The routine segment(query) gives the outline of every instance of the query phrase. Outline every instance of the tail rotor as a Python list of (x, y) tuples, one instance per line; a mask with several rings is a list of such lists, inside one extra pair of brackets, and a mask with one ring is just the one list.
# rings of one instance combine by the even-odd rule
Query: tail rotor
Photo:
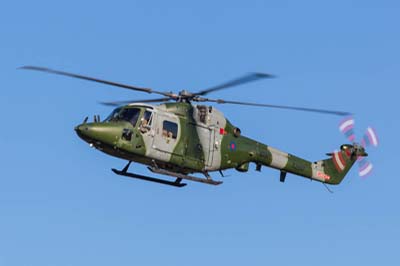
[[(348, 117), (341, 121), (339, 125), (339, 131), (344, 134), (344, 135), (349, 141), (353, 143), (354, 146), (360, 146), (364, 149), (371, 146), (377, 147), (379, 143), (378, 138), (376, 132), (372, 127), (368, 127), (364, 135), (359, 144), (357, 143), (355, 135), (354, 126), (355, 122), (353, 117)], [(359, 166), (359, 170), (358, 173), (361, 178), (365, 178), (371, 174), (373, 169), (373, 164), (366, 158), (368, 155), (366, 152), (364, 156), (359, 156), (357, 161)]]

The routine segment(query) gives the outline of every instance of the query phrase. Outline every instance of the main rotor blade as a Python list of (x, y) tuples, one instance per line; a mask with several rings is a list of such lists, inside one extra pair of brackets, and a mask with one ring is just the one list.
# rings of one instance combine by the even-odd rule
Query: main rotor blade
[(82, 75), (51, 69), (43, 67), (33, 66), (24, 66), (19, 68), (20, 69), (37, 71), (50, 73), (60, 75), (86, 80), (109, 85), (123, 88), (138, 91), (163, 95), (169, 97), (173, 97), (172, 93), (156, 91), (149, 88), (144, 88), (123, 84), (114, 82), (100, 79)]
[(108, 106), (117, 106), (126, 105), (132, 103), (145, 103), (162, 102), (166, 102), (172, 99), (170, 98), (161, 98), (157, 99), (153, 99), (139, 100), (126, 101), (122, 101), (104, 102), (99, 102), (100, 104)]
[(207, 101), (208, 102), (214, 102), (220, 104), (235, 104), (242, 105), (255, 106), (272, 108), (285, 109), (300, 111), (312, 112), (328, 114), (343, 116), (347, 116), (352, 114), (348, 112), (330, 110), (318, 109), (311, 108), (297, 107), (291, 106), (275, 105), (265, 104), (253, 103), (236, 101), (232, 101), (220, 99), (199, 98), (194, 100), (201, 102), (203, 102)]
[(241, 77), (224, 83), (217, 86), (216, 86), (194, 93), (194, 95), (205, 95), (211, 92), (212, 92), (232, 87), (247, 83), (254, 82), (254, 81), (266, 78), (274, 78), (275, 76), (270, 74), (264, 73), (251, 73)]

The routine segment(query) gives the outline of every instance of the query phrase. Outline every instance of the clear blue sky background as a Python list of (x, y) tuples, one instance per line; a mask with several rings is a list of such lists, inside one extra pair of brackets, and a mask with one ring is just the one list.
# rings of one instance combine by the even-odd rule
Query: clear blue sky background
[[(138, 265), (400, 265), (399, 250), (400, 231), (398, 154), (400, 62), (400, 13), (398, 1), (170, 1), (3, 1), (0, 6), (0, 106), (2, 114), (0, 136), (0, 266)], [(239, 87), (212, 95), (231, 99), (352, 111), (356, 114), (358, 135), (370, 124), (376, 126), (381, 142), (380, 148), (368, 150), (375, 169), (374, 175), (362, 181), (354, 168), (332, 195), (320, 184), (290, 174), (285, 184), (279, 183), (278, 171), (264, 168), (260, 174), (252, 169), (247, 175), (229, 170), (222, 186), (214, 187), (192, 183), (182, 190), (115, 176), (109, 168), (123, 166), (125, 162), (91, 149), (77, 137), (73, 129), (85, 116), (99, 114), (104, 117), (112, 110), (96, 103), (107, 100), (144, 99), (146, 95), (83, 81), (15, 69), (26, 64), (45, 66), (163, 90), (201, 89), (252, 71), (276, 73), (280, 78)], [(337, 128), (339, 117), (247, 107), (219, 106), (232, 122), (241, 127), (243, 134), (310, 160), (320, 159), (346, 141)], [(145, 167), (136, 164), (132, 169), (141, 174), (147, 173)]]

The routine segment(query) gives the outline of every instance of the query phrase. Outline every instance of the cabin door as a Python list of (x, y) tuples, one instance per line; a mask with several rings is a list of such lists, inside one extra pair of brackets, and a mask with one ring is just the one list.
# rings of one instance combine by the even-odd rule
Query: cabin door
[(215, 149), (215, 135), (216, 133), (214, 128), (200, 125), (197, 125), (197, 131), (199, 136), (201, 147), (203, 153), (204, 159), (205, 169), (209, 168), (213, 166), (214, 155)]
[(180, 132), (179, 121), (177, 117), (171, 116), (166, 116), (162, 114), (158, 113), (154, 116), (155, 120), (154, 123), (155, 133), (152, 148), (155, 150), (158, 158), (163, 161), (169, 161), (172, 155), (179, 155), (174, 153), (177, 145), (180, 138)]

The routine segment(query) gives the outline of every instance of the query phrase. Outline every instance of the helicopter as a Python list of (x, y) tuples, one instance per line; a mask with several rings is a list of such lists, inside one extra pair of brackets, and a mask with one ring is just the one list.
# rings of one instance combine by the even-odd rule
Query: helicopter
[[(211, 177), (210, 172), (219, 172), (223, 178), (223, 170), (234, 169), (242, 173), (248, 172), (250, 163), (256, 164), (256, 171), (261, 171), (262, 165), (279, 170), (279, 181), (285, 182), (287, 172), (326, 184), (337, 185), (342, 181), (355, 162), (361, 157), (368, 156), (363, 145), (357, 143), (341, 145), (339, 151), (326, 154), (328, 158), (312, 162), (272, 147), (242, 135), (240, 128), (235, 126), (216, 108), (204, 103), (230, 104), (294, 110), (344, 116), (351, 115), (347, 112), (279, 105), (263, 104), (204, 97), (210, 93), (263, 79), (276, 77), (266, 73), (251, 73), (218, 85), (194, 93), (186, 90), (177, 93), (161, 91), (114, 82), (88, 76), (36, 66), (24, 66), (19, 69), (38, 71), (80, 79), (151, 94), (161, 95), (161, 98), (143, 100), (103, 102), (103, 104), (116, 107), (107, 118), (101, 121), (99, 116), (95, 114), (93, 122), (88, 122), (88, 117), (80, 124), (75, 127), (76, 134), (92, 147), (107, 154), (128, 161), (122, 170), (112, 169), (115, 174), (176, 187), (182, 187), (186, 185), (183, 180), (199, 182), (212, 185), (219, 185), (223, 183)], [(171, 177), (176, 180), (164, 179), (128, 172), (132, 162), (146, 165), (150, 172)], [(194, 176), (198, 173), (204, 177)], [(160, 103), (155, 105), (149, 103)]]

